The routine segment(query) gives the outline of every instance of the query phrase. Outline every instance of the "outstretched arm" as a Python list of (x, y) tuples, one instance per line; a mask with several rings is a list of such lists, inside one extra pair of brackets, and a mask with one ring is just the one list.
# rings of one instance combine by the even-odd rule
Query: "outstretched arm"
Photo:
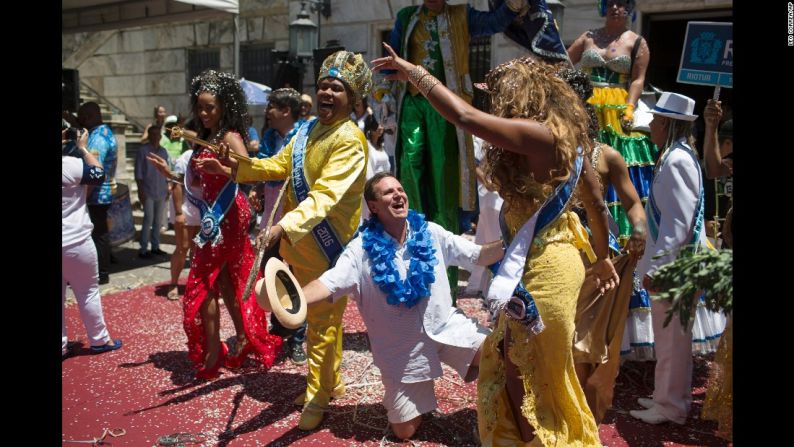
[(504, 254), (504, 243), (500, 240), (499, 240), (482, 245), (479, 257), (476, 264), (483, 266), (490, 266), (503, 258)]
[(312, 281), (303, 288), (303, 292), (307, 300), (307, 304), (311, 304), (325, 300), (331, 296), (331, 291), (318, 279)]
[[(505, 150), (525, 155), (530, 163), (538, 167), (538, 170), (545, 170), (554, 168), (554, 137), (550, 130), (539, 122), (529, 119), (512, 119), (498, 117), (478, 110), (438, 82), (435, 78), (428, 74), (417, 79), (417, 66), (399, 57), (390, 46), (384, 43), (390, 56), (373, 60), (373, 71), (390, 70), (398, 70), (395, 74), (387, 75), (385, 79), (398, 80), (408, 80), (415, 84), (423, 84), (423, 86), (416, 85), (436, 110), (452, 124)], [(437, 82), (428, 90), (424, 84), (433, 81)], [(413, 80), (409, 73), (414, 73)]]
[[(311, 305), (318, 302), (325, 300), (333, 294), (319, 279), (315, 279), (305, 286), (301, 287), (301, 289), (306, 300), (307, 305)], [(269, 312), (273, 312), (267, 300), (263, 300), (258, 303), (265, 310)], [(259, 280), (264, 282), (264, 278)], [(263, 289), (262, 293), (265, 293)]]

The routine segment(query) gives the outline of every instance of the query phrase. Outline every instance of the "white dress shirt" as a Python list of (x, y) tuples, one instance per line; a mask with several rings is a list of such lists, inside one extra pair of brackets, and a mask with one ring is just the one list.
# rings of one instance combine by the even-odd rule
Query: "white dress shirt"
[[(444, 229), (435, 223), (429, 222), (428, 229), (432, 236), (438, 262), (434, 269), (435, 279), (430, 287), (431, 297), (421, 299), (412, 309), (403, 305), (395, 306), (387, 303), (386, 296), (372, 279), (370, 259), (362, 245), (360, 234), (348, 244), (333, 268), (325, 272), (319, 279), (331, 292), (334, 300), (349, 295), (356, 303), (368, 330), (374, 364), (381, 370), (381, 374), (394, 380), (409, 383), (429, 380), (443, 376), (436, 343), (468, 348), (479, 344), (481, 339), (473, 339), (469, 336), (472, 323), (461, 310), (453, 307), (446, 271), (447, 266), (454, 265), (469, 269), (479, 258), (481, 247)], [(401, 280), (405, 279), (411, 258), (404, 244), (397, 249), (395, 262)], [(486, 333), (487, 329), (481, 328), (481, 333)]]

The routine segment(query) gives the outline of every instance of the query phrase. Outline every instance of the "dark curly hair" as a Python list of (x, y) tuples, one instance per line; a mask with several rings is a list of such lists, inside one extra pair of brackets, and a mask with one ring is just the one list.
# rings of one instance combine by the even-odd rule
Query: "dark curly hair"
[(558, 64), (556, 75), (560, 78), (567, 82), (581, 100), (586, 112), (589, 116), (588, 137), (592, 140), (597, 138), (599, 130), (598, 123), (598, 119), (596, 115), (594, 106), (587, 102), (593, 93), (593, 87), (588, 75), (581, 70), (573, 69), (565, 64)]
[[(248, 112), (244, 93), (234, 74), (209, 69), (204, 71), (192, 80), (190, 89), (191, 107), (193, 114), (193, 121), (200, 137), (207, 139), (210, 130), (205, 128), (198, 117), (197, 108), (198, 96), (206, 91), (216, 97), (222, 106), (222, 114), (219, 125), (222, 134), (229, 130), (234, 130), (238, 132), (247, 146), (249, 139), (247, 130), (251, 125), (252, 120)], [(218, 135), (219, 140), (224, 135)]]

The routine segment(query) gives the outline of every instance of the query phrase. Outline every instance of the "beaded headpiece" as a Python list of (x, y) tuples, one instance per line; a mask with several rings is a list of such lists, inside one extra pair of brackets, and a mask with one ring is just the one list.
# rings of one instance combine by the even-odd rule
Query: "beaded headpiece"
[(333, 77), (339, 79), (351, 89), (358, 99), (368, 95), (372, 88), (372, 75), (371, 71), (361, 55), (346, 51), (339, 51), (332, 54), (325, 59), (320, 69), (318, 76), (318, 82), (327, 77)]
[(523, 64), (528, 65), (535, 64), (535, 60), (528, 56), (523, 56), (525, 57), (518, 58), (505, 62), (490, 70), (485, 77), (485, 82), (481, 83), (474, 83), (475, 87), (490, 94), (494, 94), (497, 92), (490, 87), (489, 86), (495, 85), (496, 81), (510, 68), (517, 64)]
[[(635, 0), (617, 0), (624, 4), (627, 14), (631, 16), (632, 23), (636, 18), (636, 13), (635, 8), (636, 4)], [(599, 14), (601, 17), (605, 17), (608, 5), (612, 0), (598, 0), (597, 2)]]
[(579, 69), (571, 68), (565, 64), (559, 64), (555, 75), (567, 82), (581, 100), (584, 108), (589, 117), (588, 135), (592, 138), (598, 137), (598, 121), (594, 106), (586, 101), (593, 95), (593, 87), (589, 75)]
[(251, 118), (248, 113), (245, 95), (234, 74), (208, 69), (192, 79), (190, 89), (191, 107), (195, 111), (199, 94), (206, 92), (215, 96), (222, 103), (224, 112), (221, 121), (221, 129), (234, 129), (241, 133), (244, 141), (248, 142), (247, 130), (251, 123)]

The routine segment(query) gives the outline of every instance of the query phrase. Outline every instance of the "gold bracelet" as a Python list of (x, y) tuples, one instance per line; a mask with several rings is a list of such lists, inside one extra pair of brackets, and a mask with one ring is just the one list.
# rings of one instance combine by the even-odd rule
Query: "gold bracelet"
[(430, 74), (425, 68), (420, 65), (416, 65), (414, 69), (410, 70), (407, 74), (410, 82), (418, 87), (420, 80)]
[(428, 74), (421, 79), (418, 84), (417, 87), (422, 94), (426, 97), (428, 96), (430, 92), (434, 87), (440, 83), (440, 81), (432, 75)]

